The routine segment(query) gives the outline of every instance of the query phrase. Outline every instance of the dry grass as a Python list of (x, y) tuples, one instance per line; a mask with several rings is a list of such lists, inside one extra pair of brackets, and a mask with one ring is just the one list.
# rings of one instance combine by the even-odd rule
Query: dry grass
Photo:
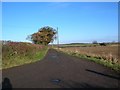
[(115, 46), (103, 46), (89, 47), (72, 47), (60, 48), (60, 50), (66, 52), (71, 53), (75, 52), (74, 53), (82, 54), (80, 55), (86, 55), (88, 57), (95, 57), (95, 58), (107, 60), (113, 63), (120, 63), (120, 61), (118, 59), (118, 45), (113, 45)]
[(73, 46), (75, 47), (62, 47), (58, 49), (59, 48), (53, 48), (57, 50), (57, 51), (61, 51), (70, 55), (75, 56), (81, 58), (86, 58), (84, 59), (89, 60), (105, 66), (110, 68), (118, 72), (119, 74), (120, 72), (120, 62), (119, 57), (118, 59), (120, 53), (119, 53), (118, 49), (118, 45), (117, 44), (115, 45), (99, 46), (90, 46), (80, 47), (82, 46), (78, 47)]

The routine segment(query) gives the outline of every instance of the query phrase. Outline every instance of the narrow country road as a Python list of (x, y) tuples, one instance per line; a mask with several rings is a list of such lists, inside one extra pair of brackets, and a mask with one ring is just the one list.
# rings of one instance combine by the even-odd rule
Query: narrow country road
[(90, 61), (84, 60), (61, 53), (56, 51), (52, 49), (50, 49), (44, 59), (38, 62), (31, 64), (21, 66), (8, 69), (2, 71), (3, 79), (4, 81), (6, 77), (8, 79), (9, 79), (12, 86), (12, 88), (118, 88), (120, 80), (119, 79), (119, 75), (115, 72), (108, 68)]

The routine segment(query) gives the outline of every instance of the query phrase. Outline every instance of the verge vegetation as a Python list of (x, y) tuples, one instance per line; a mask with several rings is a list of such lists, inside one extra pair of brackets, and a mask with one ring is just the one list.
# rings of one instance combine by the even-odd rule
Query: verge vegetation
[(47, 52), (49, 48), (47, 46), (35, 44), (22, 42), (6, 42), (2, 43), (2, 65), (1, 69), (12, 68), (10, 67), (18, 66), (26, 64), (31, 63), (38, 61), (41, 61), (39, 60), (43, 59)]
[(118, 45), (101, 46), (92, 46), (90, 47), (87, 45), (83, 47), (84, 46), (80, 46), (78, 47), (74, 46), (70, 47), (69, 44), (67, 48), (66, 44), (64, 47), (64, 45), (59, 48), (60, 49), (54, 48), (57, 50), (68, 54), (74, 56), (81, 58), (84, 58), (91, 61), (98, 63), (111, 68), (112, 69), (118, 72), (120, 72), (120, 62), (118, 58)]

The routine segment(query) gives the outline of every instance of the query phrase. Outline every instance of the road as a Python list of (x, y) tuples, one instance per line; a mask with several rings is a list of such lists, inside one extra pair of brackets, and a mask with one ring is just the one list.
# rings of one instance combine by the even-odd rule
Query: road
[(44, 59), (38, 62), (26, 65), (16, 67), (8, 69), (2, 71), (3, 79), (4, 83), (8, 83), (8, 87), (17, 88), (116, 88), (120, 87), (118, 85), (120, 81), (119, 79), (119, 75), (115, 72), (108, 68), (90, 61), (83, 59), (82, 59), (58, 52), (56, 50), (50, 49)]

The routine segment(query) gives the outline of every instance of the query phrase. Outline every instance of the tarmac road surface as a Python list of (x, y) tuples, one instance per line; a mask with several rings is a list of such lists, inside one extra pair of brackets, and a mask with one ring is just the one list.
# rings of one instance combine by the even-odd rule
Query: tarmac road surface
[(120, 79), (118, 74), (109, 68), (103, 66), (87, 60), (78, 58), (76, 57), (70, 56), (66, 54), (55, 51), (57, 50), (50, 49), (44, 59), (35, 63), (30, 64), (16, 67), (8, 69), (2, 71), (3, 87), (8, 84), (7, 88), (8, 87), (13, 88), (118, 88), (119, 86)]

